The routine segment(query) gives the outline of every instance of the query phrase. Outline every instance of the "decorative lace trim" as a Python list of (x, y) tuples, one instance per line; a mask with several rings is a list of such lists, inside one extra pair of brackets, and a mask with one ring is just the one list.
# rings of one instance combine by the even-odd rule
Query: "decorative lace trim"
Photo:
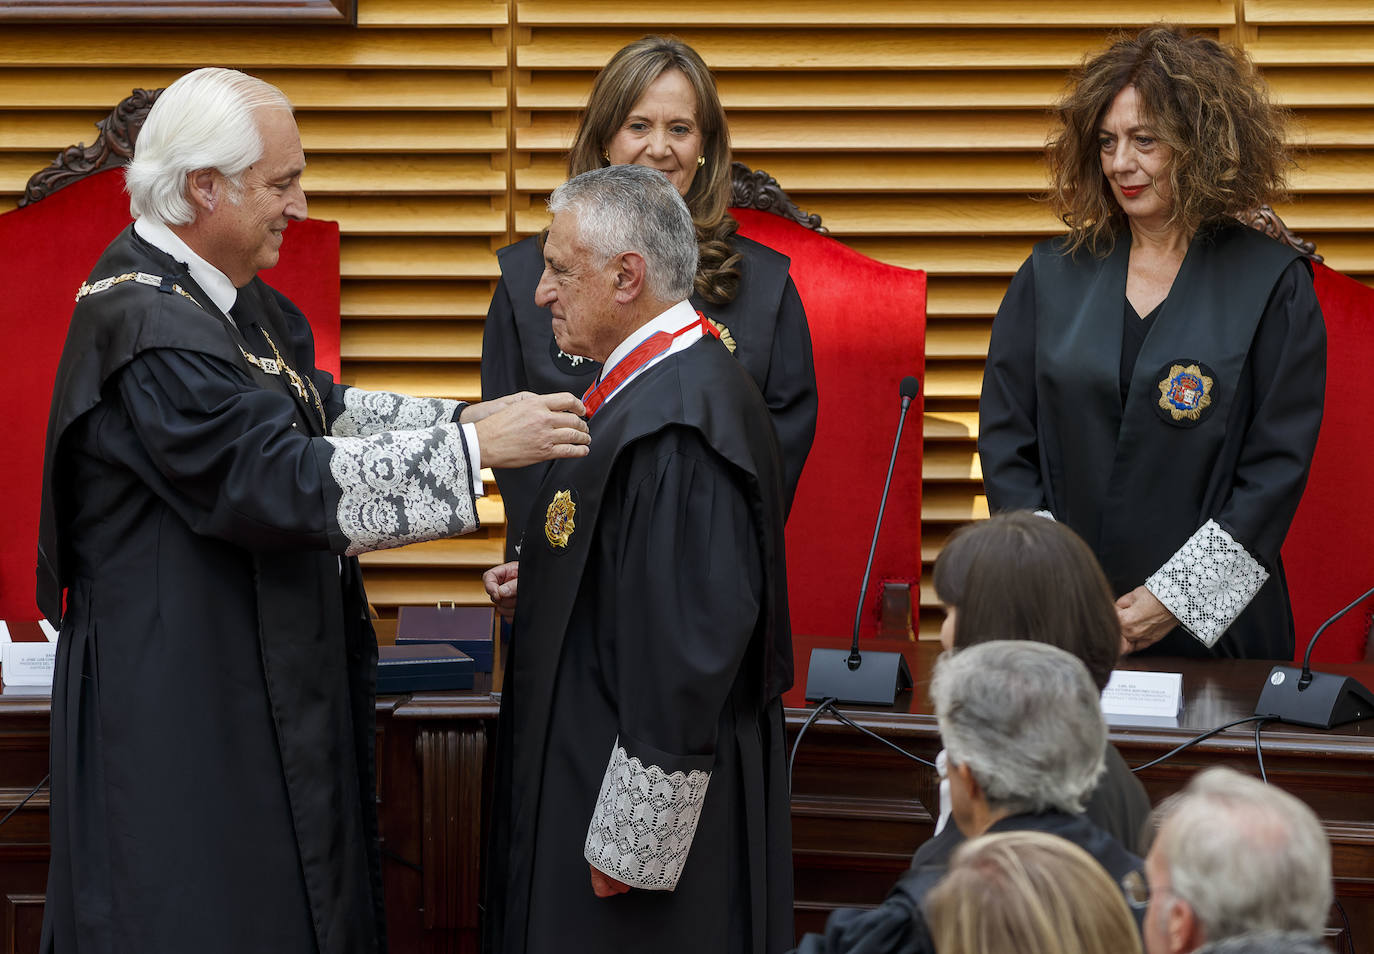
[(584, 858), (598, 869), (631, 886), (649, 890), (673, 890), (677, 885), (695, 834), (711, 773), (698, 770), (668, 773), (656, 765), (643, 765), (639, 759), (630, 757), (617, 738), (591, 820), (584, 848)]
[(330, 459), (330, 473), (342, 491), (337, 513), (338, 526), (349, 541), (348, 555), (461, 534), (477, 527), (468, 460), (459, 425), (451, 423), (425, 430), (388, 431), (368, 437), (326, 437), (335, 450)]
[(350, 387), (343, 392), (345, 409), (333, 423), (331, 433), (337, 437), (365, 437), (389, 430), (417, 430), (451, 422), (460, 402), (451, 399), (417, 398), (385, 391), (371, 391)]
[(1055, 523), (1055, 518), (1052, 512), (1046, 509), (1041, 509), (1033, 512), (1033, 515), (1047, 519)]
[(1145, 585), (1175, 616), (1185, 628), (1208, 647), (1214, 645), (1250, 602), (1270, 575), (1242, 546), (1213, 520), (1209, 520), (1157, 571), (1145, 581)]

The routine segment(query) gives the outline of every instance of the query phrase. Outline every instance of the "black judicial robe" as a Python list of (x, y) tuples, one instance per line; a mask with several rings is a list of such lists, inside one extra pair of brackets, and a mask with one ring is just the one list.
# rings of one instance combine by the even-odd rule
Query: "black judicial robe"
[[(778, 434), (783, 463), (784, 513), (789, 511), (800, 475), (814, 439), (818, 404), (811, 341), (804, 308), (788, 272), (790, 259), (768, 247), (737, 234), (730, 241), (741, 257), (739, 290), (735, 299), (719, 306), (692, 296), (692, 305), (728, 331), (737, 358), (750, 373), (765, 398)], [(593, 383), (601, 365), (591, 359), (564, 355), (553, 338), (550, 310), (535, 306), (535, 291), (544, 268), (540, 242), (536, 235), (497, 252), (502, 273), (485, 322), (481, 370), (484, 401), (526, 389), (538, 393), (569, 391), (579, 396)], [(507, 559), (515, 559), (514, 548), (548, 464), (539, 464), (516, 470), (497, 470), (495, 474), (507, 515)]]
[[(1292, 249), (1236, 223), (1197, 235), (1134, 363), (1124, 407), (1120, 392), (1123, 311), (1130, 236), (1123, 233), (1106, 259), (1060, 254), (1060, 239), (1040, 243), (1014, 279), (995, 320), (980, 404), (979, 450), (991, 510), (1047, 510), (1081, 535), (1097, 554), (1117, 596), (1136, 588), (1158, 571), (1187, 588), (1212, 572), (1208, 548), (1230, 540), (1244, 548), (1239, 562), (1267, 571), (1266, 580), (1212, 649), (1180, 627), (1146, 651), (1166, 655), (1292, 658), (1295, 635), (1279, 551), (1306, 481), (1321, 419), (1325, 376), (1325, 333), (1308, 266)], [(1178, 369), (1194, 368), (1207, 383), (1201, 406), (1188, 411), (1188, 394), (1171, 389), (1190, 375)], [(1189, 608), (1204, 618), (1211, 611), (1204, 596)], [(1213, 590), (1215, 603), (1229, 598), (1225, 585)], [(1195, 542), (1210, 533), (1210, 543), (1199, 550)]]
[[(334, 431), (363, 435), (403, 407), (411, 423), (451, 419), (457, 402), (413, 400), (343, 388), (314, 368), (310, 327), (291, 303), (257, 279), (239, 291), (236, 333), (181, 265), (127, 229), (107, 248), (90, 279), (140, 272), (166, 279), (153, 287), (128, 280), (78, 304), (57, 376), (49, 428), (39, 552), (39, 606), (60, 628), (52, 704), (51, 859), (42, 946), (46, 954), (243, 954), (249, 952), (348, 954), (385, 950), (375, 799), (374, 732), (376, 647), (356, 559), (337, 555), (356, 548), (359, 488), (337, 469), (359, 450), (386, 457), (397, 480), (417, 469), (389, 435), (326, 440), (320, 408)], [(239, 348), (272, 359), (264, 329), (293, 369), (310, 378), (322, 405), (247, 362)], [(410, 531), (404, 520), (384, 531), (398, 540)]]
[[(521, 548), (519, 606), (502, 695), (488, 901), (486, 949), (505, 953), (554, 951), (777, 952), (792, 946), (790, 811), (780, 694), (792, 681), (777, 445), (763, 401), (746, 373), (717, 340), (707, 336), (630, 382), (591, 419), (591, 454), (553, 466), (538, 493)], [(602, 859), (597, 866), (628, 882), (673, 890), (636, 889), (612, 899), (593, 896), (585, 850)]]

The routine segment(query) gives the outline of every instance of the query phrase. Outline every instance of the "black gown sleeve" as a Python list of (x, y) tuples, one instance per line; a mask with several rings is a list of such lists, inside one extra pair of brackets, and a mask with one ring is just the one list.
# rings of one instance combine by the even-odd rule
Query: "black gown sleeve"
[(257, 387), (244, 370), (204, 354), (166, 349), (143, 351), (117, 375), (115, 385), (128, 428), (111, 428), (109, 434), (130, 433), (137, 438), (137, 454), (124, 447), (122, 456), (196, 532), (252, 549), (327, 549), (350, 554), (474, 530), (476, 519), (467, 456), (458, 425), (385, 432), (368, 437), (311, 438), (296, 427), (294, 402), (282, 392)]
[(897, 882), (882, 903), (873, 909), (838, 908), (828, 916), (824, 934), (807, 933), (796, 949), (797, 954), (934, 954), (934, 945), (919, 901), (939, 879), (945, 870), (943, 865), (909, 869)]
[(792, 280), (789, 275), (783, 292), (771, 347), (771, 353), (766, 380), (760, 386), (776, 429), (782, 453), (784, 472), (785, 512), (790, 511), (801, 473), (814, 441), (818, 408), (818, 398), (811, 337), (803, 304)]
[[(673, 890), (688, 858), (711, 774), (722, 713), (758, 624), (762, 603), (763, 573), (761, 553), (746, 496), (737, 477), (695, 430), (675, 427), (633, 448), (634, 460), (606, 488), (607, 499), (616, 499), (618, 516), (597, 529), (607, 547), (614, 547), (603, 565), (614, 567), (613, 617), (604, 622), (613, 635), (614, 665), (608, 688), (618, 705), (618, 739), (604, 739), (609, 762), (589, 827), (585, 852), (588, 862), (625, 883), (650, 890)], [(631, 794), (648, 789), (659, 798), (632, 801)], [(674, 833), (670, 839), (656, 836), (666, 829)]]
[(1033, 266), (1029, 258), (1013, 277), (994, 320), (980, 397), (978, 448), (989, 509), (993, 512), (1021, 509), (1050, 510), (1041, 475), (1035, 381), (1035, 290)]

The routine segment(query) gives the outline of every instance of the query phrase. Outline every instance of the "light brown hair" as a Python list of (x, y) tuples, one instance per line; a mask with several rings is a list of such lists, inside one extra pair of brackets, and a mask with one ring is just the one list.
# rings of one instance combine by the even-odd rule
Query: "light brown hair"
[(1120, 626), (1111, 589), (1094, 554), (1076, 533), (1061, 523), (1023, 511), (1003, 513), (959, 529), (947, 542), (934, 565), (933, 580), (938, 599), (956, 609), (954, 643), (956, 649), (995, 639), (1026, 639), (1056, 646), (1080, 658), (1100, 690), (1105, 687), (1120, 652)]
[(945, 877), (928, 895), (924, 911), (936, 950), (943, 954), (1065, 954), (1141, 954), (1139, 933), (1121, 891), (1100, 864), (1082, 848), (1057, 836), (1035, 831), (1015, 831), (981, 836), (958, 847)]
[(702, 154), (705, 158), (684, 198), (696, 227), (699, 249), (699, 264), (694, 289), (705, 300), (719, 305), (734, 299), (741, 275), (736, 267), (740, 258), (729, 242), (738, 225), (727, 213), (731, 195), (731, 155), (728, 126), (712, 75), (697, 52), (674, 36), (648, 36), (629, 44), (616, 53), (597, 76), (568, 156), (568, 178), (607, 164), (604, 153), (635, 104), (654, 81), (671, 68), (682, 72), (696, 94), (696, 121), (702, 134)]
[(1085, 247), (1099, 257), (1108, 254), (1125, 225), (1125, 216), (1104, 179), (1100, 156), (1099, 129), (1104, 116), (1117, 95), (1129, 85), (1138, 90), (1143, 116), (1158, 142), (1173, 150), (1168, 172), (1174, 203), (1169, 224), (1189, 234), (1272, 202), (1283, 195), (1292, 161), (1284, 140), (1288, 113), (1270, 101), (1268, 87), (1244, 51), (1163, 23), (1134, 35), (1118, 35), (1106, 51), (1087, 59), (1072, 76), (1068, 90), (1054, 108), (1057, 126), (1046, 147), (1050, 184), (1049, 201), (1070, 230), (1067, 251)]

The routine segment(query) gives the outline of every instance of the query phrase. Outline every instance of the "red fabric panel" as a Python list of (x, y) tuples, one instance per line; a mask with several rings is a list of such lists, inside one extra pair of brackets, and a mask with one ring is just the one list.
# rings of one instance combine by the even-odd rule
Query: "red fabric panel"
[[(900, 411), (899, 382), (908, 374), (924, 379), (926, 273), (877, 262), (830, 238), (769, 213), (732, 208), (742, 234), (791, 257), (791, 274), (805, 306), (812, 339), (819, 398), (817, 434), (796, 494), (786, 531), (790, 607), (793, 631), (799, 635), (849, 636)], [(909, 582), (916, 602), (920, 577), (922, 399), (916, 399), (908, 411), (869, 587), (865, 595), (861, 637), (875, 635), (882, 581)]]
[[(1374, 391), (1369, 384), (1369, 372), (1374, 366), (1374, 290), (1322, 264), (1315, 265), (1315, 285), (1327, 329), (1327, 372), (1324, 417), (1307, 487), (1282, 550), (1293, 607), (1297, 640), (1296, 659), (1300, 661), (1315, 630), (1329, 617), (1374, 584), (1374, 430)], [(1331, 626), (1313, 652), (1313, 661), (1338, 662), (1363, 659), (1367, 632), (1374, 599)], [(1272, 382), (1272, 386), (1281, 389), (1284, 382)]]
[[(0, 248), (5, 248), (12, 277), (0, 302), (0, 329), (10, 358), (0, 380), (0, 407), (6, 408), (6, 435), (0, 442), (0, 496), (6, 508), (0, 540), (0, 620), (35, 620), (41, 617), (34, 600), (37, 532), (43, 450), (53, 379), (74, 305), (75, 293), (110, 240), (131, 222), (121, 171), (111, 170), (83, 179), (30, 206), (0, 215)], [(317, 363), (337, 374), (339, 342), (339, 241), (337, 223), (308, 221), (290, 226), (279, 265), (263, 277), (291, 297), (310, 317), (317, 344)]]

